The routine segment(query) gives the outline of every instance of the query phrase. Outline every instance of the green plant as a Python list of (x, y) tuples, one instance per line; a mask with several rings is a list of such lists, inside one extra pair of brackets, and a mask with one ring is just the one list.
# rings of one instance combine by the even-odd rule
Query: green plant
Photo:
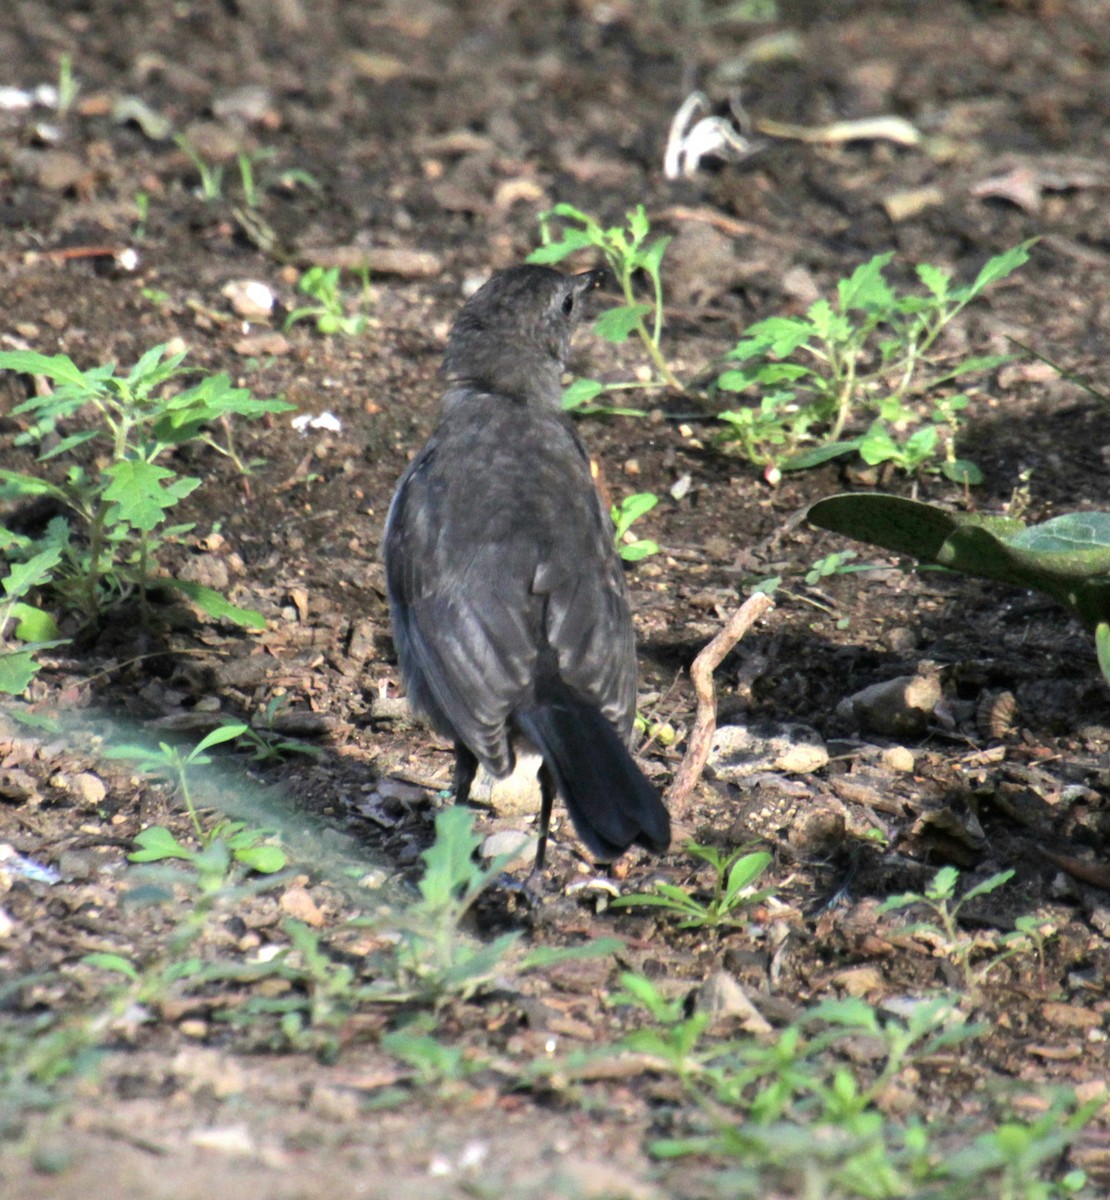
[(610, 512), (615, 528), (615, 537), (619, 554), (624, 561), (635, 562), (660, 552), (658, 544), (650, 539), (636, 539), (630, 542), (624, 539), (634, 522), (656, 507), (659, 498), (653, 493), (637, 493), (628, 496), (618, 505), (614, 504)]
[(314, 758), (321, 757), (320, 748), (300, 739), (281, 734), (274, 727), (274, 723), (280, 712), (289, 702), (291, 696), (287, 693), (270, 698), (262, 714), (262, 726), (242, 726), (240, 740), (251, 748), (254, 762), (272, 762), (281, 761), (291, 754), (299, 754)]
[[(0, 353), (0, 368), (46, 377), (55, 385), (51, 393), (34, 396), (14, 408), (13, 415), (30, 415), (31, 426), (14, 440), (19, 444), (51, 444), (38, 455), (41, 463), (86, 447), (93, 452), (87, 465), (75, 459), (62, 484), (7, 469), (0, 469), (0, 498), (52, 497), (79, 520), (78, 537), (65, 518), (51, 520), (44, 537), (23, 547), (9, 547), (8, 554), (55, 555), (49, 584), (66, 609), (76, 611), (89, 621), (97, 617), (105, 606), (137, 590), (145, 611), (147, 588), (154, 583), (181, 591), (210, 615), (251, 628), (265, 627), (261, 614), (234, 606), (216, 591), (185, 580), (154, 575), (161, 548), (193, 528), (190, 524), (166, 525), (171, 510), (198, 486), (201, 479), (179, 475), (166, 462), (180, 446), (196, 440), (227, 456), (244, 470), (232, 440), (231, 419), (288, 411), (293, 407), (279, 400), (257, 400), (247, 389), (232, 387), (227, 374), (205, 376), (197, 383), (170, 395), (167, 386), (194, 372), (181, 366), (185, 353), (167, 355), (163, 345), (147, 351), (128, 373), (117, 375), (114, 363), (82, 371), (65, 355), (50, 356), (22, 351)], [(214, 423), (224, 429), (222, 442), (208, 430)], [(67, 432), (80, 420), (86, 427)]]
[(1015, 518), (956, 512), (896, 496), (880, 494), (839, 494), (815, 503), (806, 516), (813, 525), (945, 568), (1047, 593), (1066, 607), (1094, 632), (1097, 659), (1105, 677), (1110, 681), (1110, 512), (1069, 513), (1030, 528)]
[(396, 916), (396, 941), (390, 952), (390, 969), (394, 977), (396, 997), (413, 998), (436, 1004), (454, 995), (467, 999), (488, 982), (520, 935), (516, 932), (504, 933), (488, 943), (476, 944), (460, 929), (463, 918), (485, 888), (502, 872), (510, 856), (501, 856), (484, 867), (473, 860), (482, 839), (473, 829), (473, 814), (463, 807), (450, 807), (436, 814), (434, 843), (421, 854), (426, 868), (418, 886), (418, 901)]
[(60, 119), (64, 118), (72, 108), (80, 91), (80, 85), (74, 77), (72, 66), (72, 57), (68, 54), (64, 53), (60, 56), (58, 73), (56, 110)]
[[(593, 380), (577, 380), (565, 393), (563, 403), (567, 409), (582, 409), (605, 392), (643, 386), (682, 388), (660, 348), (664, 312), (660, 265), (671, 238), (659, 237), (649, 241), (650, 223), (642, 204), (627, 214), (627, 225), (604, 228), (594, 217), (562, 202), (539, 216), (542, 243), (526, 261), (543, 264), (558, 263), (579, 250), (590, 248), (600, 251), (614, 274), (625, 303), (604, 312), (593, 325), (597, 335), (610, 342), (622, 343), (635, 332), (646, 352), (654, 375), (650, 383), (603, 384)], [(651, 283), (652, 301), (648, 305), (635, 299), (634, 276), (642, 270)], [(563, 226), (556, 241), (552, 226), (557, 219)]]
[[(286, 318), (284, 327), (288, 329), (299, 321), (314, 319), (318, 331), (323, 334), (341, 333), (348, 336), (357, 336), (365, 330), (368, 317), (361, 311), (349, 315), (339, 287), (340, 269), (315, 266), (304, 271), (297, 284), (298, 291), (312, 298), (314, 303), (293, 310)], [(362, 281), (362, 295), (359, 302), (360, 308), (367, 303), (369, 292), (368, 271), (363, 269), (357, 273)]]
[(746, 911), (771, 895), (770, 889), (753, 890), (753, 885), (771, 863), (771, 856), (765, 852), (748, 852), (748, 847), (740, 847), (725, 855), (715, 848), (690, 842), (685, 848), (691, 855), (709, 864), (714, 869), (715, 877), (712, 896), (706, 901), (672, 884), (657, 881), (654, 893), (637, 893), (620, 897), (613, 902), (614, 907), (650, 906), (660, 908), (681, 918), (677, 928), (715, 928), (719, 926), (744, 924)]
[(224, 173), (224, 165), (217, 163), (208, 163), (184, 134), (176, 134), (173, 139), (174, 144), (188, 157), (199, 177), (199, 196), (209, 204), (222, 198)]
[(911, 905), (921, 905), (933, 912), (935, 919), (916, 922), (905, 927), (903, 933), (910, 934), (927, 931), (938, 939), (940, 949), (960, 970), (969, 993), (976, 994), (989, 971), (1020, 948), (1012, 944), (1000, 953), (991, 954), (983, 964), (973, 968), (972, 957), (980, 947), (979, 942), (961, 931), (958, 922), (960, 912), (966, 904), (977, 897), (992, 893), (1011, 879), (1015, 872), (1010, 870), (997, 873), (969, 889), (959, 900), (955, 899), (960, 872), (954, 867), (944, 867), (938, 871), (923, 893), (908, 893), (888, 898), (879, 908), (879, 914), (896, 911)]
[[(970, 358), (950, 368), (934, 364), (929, 353), (942, 330), (986, 288), (1009, 275), (1028, 260), (1030, 241), (989, 259), (970, 285), (955, 286), (949, 273), (925, 263), (915, 269), (926, 294), (898, 294), (884, 277), (893, 253), (877, 255), (839, 283), (835, 303), (818, 299), (803, 316), (769, 318), (750, 327), (727, 357), (731, 364), (716, 379), (716, 388), (725, 392), (758, 391), (758, 406), (718, 414), (731, 427), (727, 436), (755, 463), (770, 463), (781, 469), (802, 469), (857, 450), (871, 465), (889, 461), (911, 472), (922, 468), (939, 453), (943, 461), (936, 469), (955, 481), (969, 483), (981, 478), (974, 465), (956, 457), (954, 442), (967, 401), (963, 395), (936, 398), (923, 426), (907, 434), (906, 430), (923, 420), (910, 400), (968, 374), (986, 371), (1008, 360), (997, 356)], [(842, 442), (848, 423), (866, 413), (875, 414), (867, 433)], [(816, 443), (815, 448), (802, 451), (804, 443)]]
[[(1041, 1177), (1094, 1114), (1101, 1101), (1079, 1106), (1071, 1095), (1055, 1096), (1050, 1111), (1027, 1124), (1007, 1120), (979, 1135), (970, 1147), (967, 1128), (942, 1120), (903, 1119), (891, 1113), (885, 1099), (904, 1072), (981, 1034), (982, 1027), (968, 1025), (947, 997), (905, 1005), (901, 1016), (884, 1016), (861, 1000), (828, 1001), (809, 1009), (783, 1029), (766, 1036), (714, 1043), (706, 1034), (706, 1014), (686, 1015), (682, 1001), (665, 999), (651, 980), (627, 972), (614, 1002), (642, 1010), (650, 1022), (621, 1038), (624, 1048), (650, 1058), (651, 1070), (672, 1075), (694, 1106), (676, 1115), (670, 1135), (651, 1142), (652, 1154), (667, 1159), (689, 1156), (743, 1163), (741, 1170), (725, 1171), (710, 1194), (750, 1197), (785, 1194), (833, 1200), (892, 1200), (913, 1195), (917, 1200), (967, 1200), (985, 1195), (1012, 1200), (1049, 1200), (1076, 1194), (1083, 1186), (1082, 1172), (1071, 1172), (1055, 1185)], [(869, 1047), (867, 1067), (843, 1052), (862, 1041)], [(968, 1148), (953, 1155), (948, 1148), (953, 1141)]]
[[(30, 555), (25, 561), (14, 563), (7, 576), (0, 581), (4, 596), (0, 603), (0, 694), (21, 695), (40, 668), (35, 656), (41, 651), (60, 645), (64, 639), (57, 639), (57, 626), (50, 614), (27, 601), (27, 597), (48, 584), (61, 555), (58, 547), (49, 547)], [(26, 549), (31, 544), (29, 539), (0, 527), (0, 552), (7, 554), (14, 548)], [(8, 648), (9, 626), (13, 637), (22, 645), (17, 649)]]
[(105, 757), (130, 761), (145, 774), (170, 781), (176, 789), (189, 815), (200, 850), (182, 844), (165, 826), (151, 826), (139, 832), (135, 839), (138, 849), (129, 856), (132, 862), (151, 862), (169, 859), (183, 859), (196, 871), (203, 892), (223, 886), (233, 861), (265, 875), (281, 871), (285, 864), (284, 852), (270, 841), (273, 832), (248, 828), (244, 822), (223, 819), (207, 830), (202, 826), (192, 789), (191, 770), (212, 763), (206, 750), (242, 736), (249, 728), (241, 724), (227, 724), (213, 731), (187, 752), (161, 742), (157, 750), (138, 744), (124, 744), (107, 747)]

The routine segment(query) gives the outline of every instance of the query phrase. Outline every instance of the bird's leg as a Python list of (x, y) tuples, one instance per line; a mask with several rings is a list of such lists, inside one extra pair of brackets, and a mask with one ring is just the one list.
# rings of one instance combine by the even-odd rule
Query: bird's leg
[(477, 772), (479, 763), (475, 755), (462, 742), (455, 742), (455, 763), (454, 782), (455, 804), (469, 804), (470, 790)]
[(534, 865), (531, 875), (532, 879), (541, 876), (544, 868), (549, 825), (556, 788), (554, 776), (545, 761), (540, 767), (539, 778), (541, 793), (541, 805), (539, 827), (539, 835)]

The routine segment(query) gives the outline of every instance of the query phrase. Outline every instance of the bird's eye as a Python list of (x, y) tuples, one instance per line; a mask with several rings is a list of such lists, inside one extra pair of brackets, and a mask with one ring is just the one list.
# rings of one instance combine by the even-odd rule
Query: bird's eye
[(561, 306), (563, 314), (567, 316), (570, 316), (574, 308), (574, 297), (572, 294), (568, 294), (563, 300)]

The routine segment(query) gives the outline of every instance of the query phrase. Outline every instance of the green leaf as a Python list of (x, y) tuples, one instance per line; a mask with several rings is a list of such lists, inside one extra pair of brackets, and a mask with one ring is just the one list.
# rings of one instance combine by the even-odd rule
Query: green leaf
[(634, 241), (638, 243), (642, 241), (650, 231), (650, 223), (643, 205), (639, 204), (635, 209), (627, 214), (628, 227)]
[(49, 495), (68, 505), (69, 497), (67, 492), (45, 480), (6, 469), (0, 469), (0, 498)]
[(11, 605), (10, 616), (17, 621), (15, 632), (16, 638), (25, 643), (31, 642), (40, 643), (52, 641), (57, 638), (58, 630), (56, 623), (50, 614), (33, 606), (21, 602)]
[(22, 651), (0, 652), (0, 693), (17, 696), (23, 693), (40, 668), (31, 651)]
[(928, 264), (919, 264), (916, 269), (918, 276), (926, 287), (938, 301), (944, 302), (947, 298), (951, 277), (949, 273), (938, 267)]
[[(118, 507), (120, 518), (139, 530), (148, 532), (156, 528), (164, 518), (164, 513), (200, 484), (200, 480), (180, 478), (171, 470), (140, 459), (127, 459), (111, 464), (103, 472), (111, 481), (104, 493), (104, 498)], [(174, 482), (169, 486), (163, 486), (168, 479)]]
[(61, 548), (56, 546), (51, 546), (37, 553), (25, 562), (11, 564), (9, 573), (0, 583), (6, 596), (12, 599), (22, 597), (34, 588), (49, 582), (54, 568), (61, 559)]
[(83, 956), (81, 960), (84, 964), (124, 975), (128, 980), (137, 981), (140, 977), (138, 971), (132, 962), (118, 954), (106, 952), (92, 952)]
[(526, 262), (543, 265), (550, 265), (560, 262), (579, 250), (596, 245), (596, 241), (584, 232), (572, 229), (565, 232), (559, 241), (548, 243), (537, 248), (528, 255)]
[(940, 469), (945, 477), (958, 484), (974, 486), (982, 483), (984, 478), (983, 474), (979, 467), (973, 461), (962, 459), (957, 459), (950, 462), (945, 462)]
[(1110, 512), (1095, 511), (1066, 514), (1012, 534), (1007, 539), (1011, 546), (1039, 553), (1076, 552), (1090, 555), (1089, 561), (1092, 571), (1101, 570), (1110, 573)]
[(891, 460), (897, 460), (901, 458), (901, 449), (887, 429), (880, 425), (874, 425), (860, 441), (859, 452), (864, 461), (869, 465), (874, 465)]
[(808, 449), (790, 457), (779, 464), (781, 471), (803, 470), (814, 467), (841, 456), (859, 451), (863, 438), (854, 439), (826, 444)]
[(57, 383), (83, 388), (87, 383), (87, 376), (80, 371), (68, 356), (60, 355), (49, 357), (32, 351), (12, 351), (0, 353), (0, 370), (10, 370), (32, 375), (43, 375)]
[(875, 256), (867, 262), (862, 264), (846, 279), (838, 282), (838, 300), (841, 313), (855, 308), (878, 313), (888, 311), (894, 300), (894, 295), (882, 274), (893, 258), (893, 251)]
[(1004, 278), (1029, 261), (1029, 251), (1038, 239), (1034, 238), (1013, 247), (1001, 254), (993, 257), (986, 262), (967, 292), (967, 299), (975, 297), (988, 286)]
[(751, 853), (743, 856), (735, 863), (729, 872), (727, 883), (724, 890), (726, 897), (731, 897), (751, 884), (763, 873), (770, 864), (772, 858), (768, 853), (760, 851)]
[(153, 826), (139, 832), (134, 841), (140, 848), (127, 856), (131, 862), (144, 862), (157, 861), (168, 858), (178, 858), (188, 860), (195, 860), (197, 856), (196, 852), (181, 844), (167, 828), (160, 826)]
[(205, 736), (191, 751), (191, 755), (200, 754), (216, 745), (222, 744), (240, 737), (249, 730), (249, 726), (243, 723), (235, 723), (231, 722), (222, 725)]
[(606, 391), (605, 385), (595, 380), (589, 379), (577, 379), (564, 390), (562, 397), (562, 406), (564, 410), (571, 411), (588, 404), (598, 396)]
[(621, 545), (618, 552), (622, 560), (629, 562), (637, 562), (660, 552), (659, 544), (650, 539), (639, 539), (634, 542)]
[(226, 619), (240, 627), (261, 631), (266, 628), (266, 621), (264, 616), (256, 610), (245, 609), (235, 605), (216, 590), (194, 582), (180, 579), (164, 578), (161, 582), (181, 592), (194, 602), (209, 616), (215, 619)]
[(593, 328), (595, 333), (605, 340), (615, 343), (623, 342), (642, 323), (644, 318), (653, 311), (650, 305), (643, 304), (620, 306), (607, 310), (595, 322)]
[(660, 275), (662, 259), (672, 239), (670, 236), (658, 238), (646, 249), (637, 256), (638, 263), (652, 278), (658, 280)]
[(1108, 683), (1110, 683), (1110, 622), (1103, 621), (1096, 626), (1095, 635), (1097, 656), (1100, 668)]
[(273, 874), (283, 869), (286, 864), (286, 855), (279, 846), (267, 844), (263, 844), (236, 850), (234, 854), (235, 859), (244, 865), (261, 874)]

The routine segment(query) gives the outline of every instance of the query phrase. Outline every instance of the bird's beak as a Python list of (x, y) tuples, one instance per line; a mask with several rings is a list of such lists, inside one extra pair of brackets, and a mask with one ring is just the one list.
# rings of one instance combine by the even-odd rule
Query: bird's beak
[(580, 295), (597, 288), (605, 287), (611, 283), (612, 279), (611, 271), (603, 267), (577, 274), (573, 277), (576, 285), (575, 290)]

